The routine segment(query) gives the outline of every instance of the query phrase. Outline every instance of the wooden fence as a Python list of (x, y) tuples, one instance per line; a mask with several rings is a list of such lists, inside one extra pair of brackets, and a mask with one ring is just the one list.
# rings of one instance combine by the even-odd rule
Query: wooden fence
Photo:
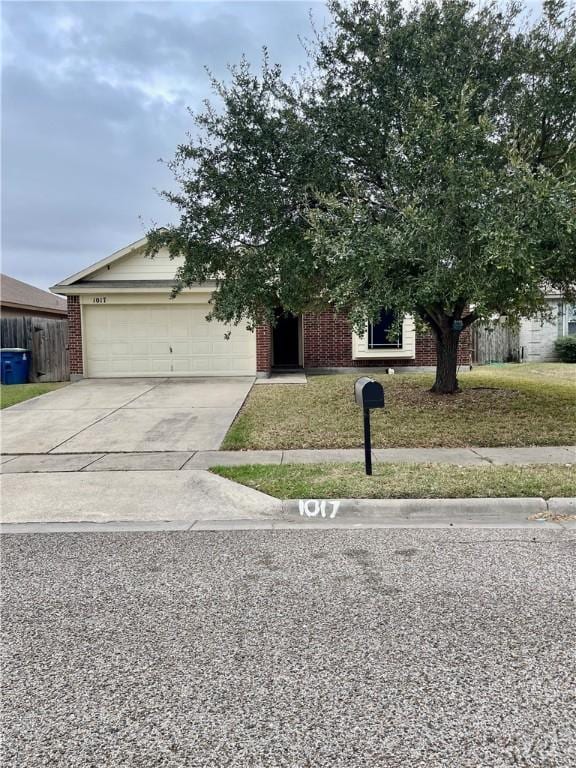
[(476, 364), (481, 364), (511, 362), (520, 362), (520, 345), (518, 329), (510, 326), (505, 321), (501, 320), (488, 325), (484, 323), (475, 323), (472, 327), (472, 361)]
[(2, 348), (18, 347), (28, 349), (31, 354), (29, 374), (29, 382), (55, 382), (68, 380), (70, 372), (68, 350), (68, 320), (42, 317), (2, 317), (0, 321), (0, 344)]

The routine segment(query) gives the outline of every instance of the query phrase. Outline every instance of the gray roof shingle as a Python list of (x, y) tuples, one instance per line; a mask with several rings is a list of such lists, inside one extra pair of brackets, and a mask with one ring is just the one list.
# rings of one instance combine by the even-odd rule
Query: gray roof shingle
[(51, 311), (58, 314), (65, 314), (67, 310), (67, 305), (65, 300), (50, 293), (6, 275), (0, 274), (0, 303), (4, 306), (17, 307), (24, 307), (33, 309), (37, 309), (47, 312)]

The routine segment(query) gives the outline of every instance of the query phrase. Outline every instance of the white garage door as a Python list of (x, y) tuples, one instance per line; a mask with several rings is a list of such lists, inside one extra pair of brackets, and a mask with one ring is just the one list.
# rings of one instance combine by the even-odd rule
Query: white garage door
[(226, 327), (216, 322), (208, 323), (205, 318), (209, 311), (209, 304), (111, 304), (83, 305), (83, 326), (85, 361), (85, 374), (90, 377), (137, 376), (191, 376), (254, 375), (256, 368), (256, 346), (254, 334), (239, 326), (232, 328), (230, 339), (225, 338)]

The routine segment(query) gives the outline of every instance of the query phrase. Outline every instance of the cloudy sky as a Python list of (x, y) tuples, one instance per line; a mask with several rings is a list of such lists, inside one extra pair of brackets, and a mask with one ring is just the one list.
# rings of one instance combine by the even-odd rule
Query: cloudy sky
[(294, 71), (306, 58), (298, 37), (310, 35), (309, 12), (320, 25), (327, 17), (323, 4), (308, 1), (237, 2), (4, 2), (2, 6), (3, 35), (2, 72), (2, 272), (44, 288), (141, 237), (150, 222), (163, 223), (175, 219), (177, 214), (154, 191), (170, 187), (171, 176), (157, 159), (169, 159), (192, 125), (186, 107), (198, 108), (211, 91), (204, 66), (225, 77), (227, 63), (236, 63), (244, 52), (252, 63), (259, 61), (263, 44), (268, 46), (272, 59), (282, 64), (288, 73)]

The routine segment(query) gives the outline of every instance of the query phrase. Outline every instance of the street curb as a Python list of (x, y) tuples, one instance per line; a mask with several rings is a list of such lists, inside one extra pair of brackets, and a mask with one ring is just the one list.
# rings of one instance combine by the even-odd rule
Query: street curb
[(382, 522), (404, 520), (412, 522), (429, 522), (431, 518), (441, 513), (443, 517), (459, 522), (490, 521), (497, 523), (502, 516), (525, 519), (540, 516), (544, 519), (552, 519), (556, 517), (576, 515), (576, 498), (552, 498), (548, 501), (541, 497), (504, 497), (506, 498), (382, 499), (286, 499), (282, 501), (282, 511), (285, 519), (317, 520), (326, 519), (374, 521)]
[(90, 522), (29, 522), (0, 524), (0, 534), (72, 533), (171, 532), (321, 529), (332, 528), (348, 529), (389, 528), (525, 528), (576, 531), (576, 497), (544, 499), (540, 497), (508, 498), (428, 499), (296, 499), (278, 500), (278, 506), (264, 516), (256, 518), (161, 520)]
[(576, 518), (576, 497), (553, 497), (548, 500), (547, 505), (547, 511), (553, 516), (568, 516)]

